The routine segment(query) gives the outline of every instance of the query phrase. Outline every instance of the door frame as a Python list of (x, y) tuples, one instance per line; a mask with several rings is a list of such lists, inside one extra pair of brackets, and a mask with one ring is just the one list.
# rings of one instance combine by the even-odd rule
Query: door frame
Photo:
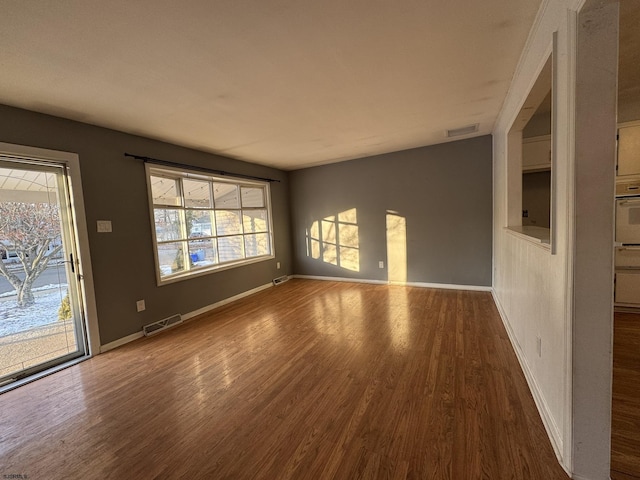
[[(46, 161), (52, 161), (66, 165), (69, 182), (69, 196), (72, 202), (71, 209), (74, 231), (77, 243), (78, 258), (80, 267), (80, 293), (84, 308), (85, 322), (88, 350), (87, 355), (75, 360), (57, 366), (24, 379), (27, 382), (58, 370), (100, 353), (100, 344), (98, 320), (89, 243), (89, 240), (80, 169), (80, 162), (78, 154), (74, 153), (0, 142), (0, 156), (23, 158)], [(23, 380), (15, 383), (22, 384)]]

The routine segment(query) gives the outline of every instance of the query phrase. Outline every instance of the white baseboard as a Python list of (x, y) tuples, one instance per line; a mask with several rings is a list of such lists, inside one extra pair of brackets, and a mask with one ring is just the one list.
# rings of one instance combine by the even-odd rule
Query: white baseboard
[(486, 286), (465, 285), (419, 282), (392, 282), (381, 280), (359, 279), (340, 277), (317, 276), (309, 275), (296, 275), (291, 276), (294, 278), (329, 281), (370, 284), (408, 286), (412, 287), (444, 289), (491, 292), (493, 288)]
[[(240, 299), (259, 292), (273, 286), (273, 284), (269, 283), (241, 293), (193, 311), (181, 315), (183, 320), (186, 321), (220, 307)], [(100, 347), (100, 354), (121, 346), (143, 337), (144, 335), (142, 331), (140, 331), (111, 342)]]
[[(567, 473), (572, 480), (593, 480), (593, 478), (591, 477), (587, 477), (577, 474), (573, 474), (573, 477), (568, 471)], [(610, 476), (606, 476), (607, 480), (611, 480), (611, 478)], [(634, 477), (628, 477), (631, 478), (636, 478)]]
[(357, 283), (370, 284), (387, 285), (389, 282), (379, 280), (357, 279), (342, 277), (317, 276), (313, 275), (300, 275), (296, 274), (291, 276), (292, 278), (327, 281), (343, 282), (350, 283)]
[(492, 288), (488, 286), (466, 285), (452, 284), (432, 283), (420, 282), (387, 282), (391, 285), (397, 285), (415, 287), (423, 288), (446, 289), (456, 290), (477, 291), (491, 292)]
[(252, 295), (268, 288), (273, 287), (273, 283), (269, 283), (227, 298), (213, 304), (203, 307), (199, 309), (182, 315), (182, 319), (186, 321), (220, 307), (233, 302), (242, 298)]
[(518, 360), (530, 390), (546, 431), (558, 460), (563, 469), (570, 475), (570, 473), (564, 464), (563, 459), (563, 439), (559, 429), (551, 414), (544, 396), (538, 385), (534, 376), (526, 360), (526, 358), (516, 338), (510, 323), (504, 310), (495, 292), (492, 289), (492, 296), (510, 341)]
[(140, 331), (129, 335), (104, 345), (100, 346), (100, 353), (104, 353), (108, 351), (116, 348), (126, 344), (143, 337), (144, 335), (142, 331)]

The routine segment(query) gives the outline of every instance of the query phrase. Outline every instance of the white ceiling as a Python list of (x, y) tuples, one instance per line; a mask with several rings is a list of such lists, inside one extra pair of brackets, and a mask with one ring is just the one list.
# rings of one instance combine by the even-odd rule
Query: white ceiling
[(11, 105), (120, 130), (274, 167), (291, 169), (445, 142), (445, 130), (479, 123), (478, 135), (490, 134), (541, 0), (192, 0), (180, 3), (174, 0), (0, 0), (0, 103)]

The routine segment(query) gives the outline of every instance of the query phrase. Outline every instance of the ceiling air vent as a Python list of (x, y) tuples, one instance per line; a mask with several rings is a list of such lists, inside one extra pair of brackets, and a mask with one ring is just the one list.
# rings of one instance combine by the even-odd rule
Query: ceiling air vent
[(466, 135), (477, 132), (479, 127), (479, 123), (455, 129), (446, 130), (446, 137), (454, 137), (459, 136)]

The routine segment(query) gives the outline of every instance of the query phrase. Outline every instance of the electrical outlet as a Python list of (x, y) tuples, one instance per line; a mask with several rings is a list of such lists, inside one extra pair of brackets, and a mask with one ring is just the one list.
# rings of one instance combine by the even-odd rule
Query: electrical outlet
[(280, 269), (281, 267), (281, 266), (280, 262), (277, 262), (276, 265), (277, 269)]
[(541, 337), (537, 335), (536, 340), (536, 347), (538, 356), (541, 357), (542, 343)]
[(145, 304), (145, 300), (140, 300), (136, 302), (136, 306), (137, 312), (141, 312), (145, 310), (146, 308)]
[(382, 269), (384, 268), (384, 261), (379, 261), (379, 268)]
[(110, 220), (98, 220), (97, 223), (97, 232), (100, 233), (111, 233), (112, 231), (112, 224)]

